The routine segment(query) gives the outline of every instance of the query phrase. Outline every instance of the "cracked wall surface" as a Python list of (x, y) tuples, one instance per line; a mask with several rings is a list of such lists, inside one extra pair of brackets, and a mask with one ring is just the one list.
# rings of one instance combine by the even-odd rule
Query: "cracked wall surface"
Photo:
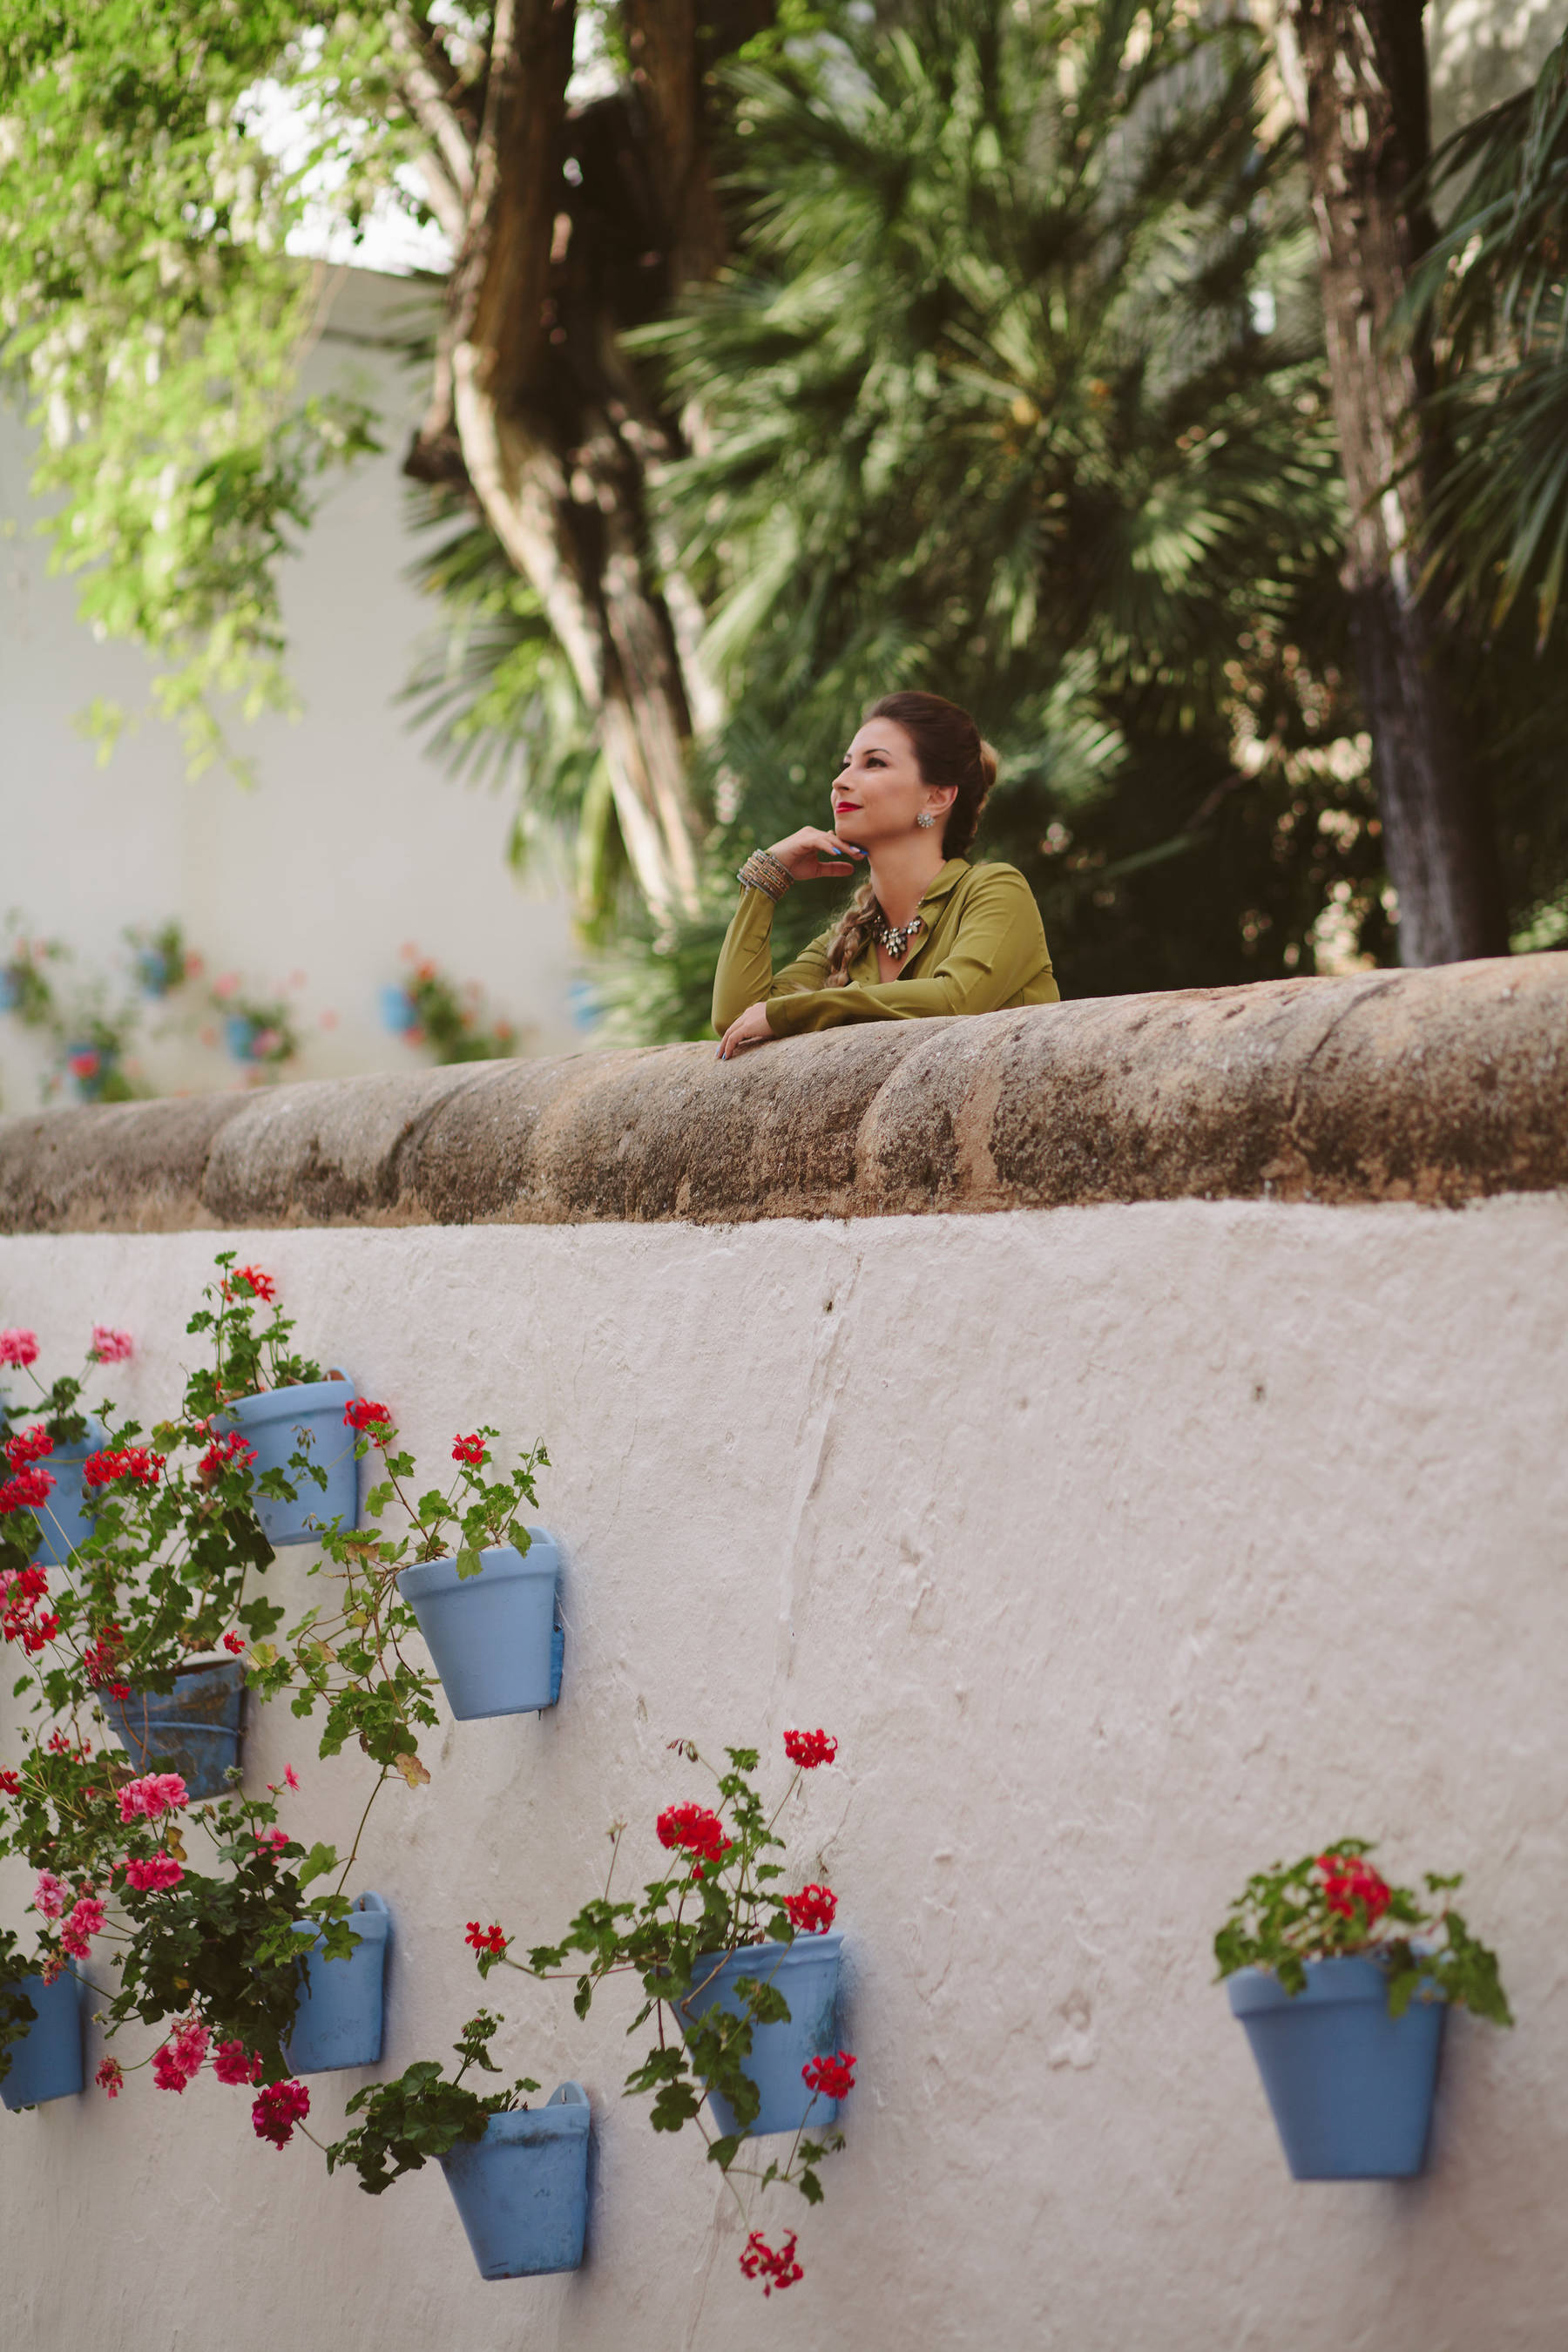
[[(45, 1373), (71, 1366), (95, 1320), (130, 1328), (140, 1353), (110, 1376), (120, 1404), (150, 1422), (176, 1390), (190, 1307), (221, 1244), (275, 1273), (301, 1342), (393, 1405), (425, 1468), (480, 1420), (551, 1448), (539, 1513), (564, 1550), (568, 1662), (562, 1706), (548, 1717), (447, 1725), (430, 1745), (431, 1786), (383, 1800), (359, 1874), (395, 1911), (385, 2073), (445, 2052), (482, 1998), (503, 2013), (506, 2071), (587, 2085), (596, 2151), (587, 2265), (574, 2277), (484, 2284), (433, 2168), (371, 2200), (301, 2144), (279, 2154), (250, 2134), (244, 2094), (204, 2078), (177, 2098), (137, 2077), (112, 2107), (94, 2093), (0, 2122), (9, 2336), (20, 2347), (321, 2344), (351, 2352), (626, 2352), (816, 2351), (840, 2342), (932, 2352), (1337, 2351), (1557, 2352), (1568, 2331), (1568, 2243), (1557, 2210), (1568, 2159), (1563, 1670), (1568, 1655), (1568, 1202), (1549, 1192), (1433, 1213), (1419, 1205), (1183, 1200), (943, 1216), (233, 1229), (0, 1237), (0, 1322), (37, 1328)], [(822, 1724), (843, 1744), (786, 1822), (793, 1878), (833, 1885), (848, 1941), (843, 2038), (860, 2062), (823, 2210), (765, 2200), (756, 2221), (799, 2232), (805, 2279), (765, 2305), (736, 2269), (744, 2232), (693, 2146), (651, 2133), (644, 2104), (621, 2099), (633, 2003), (608, 1988), (579, 2024), (565, 1987), (475, 1976), (463, 1923), (496, 1919), (528, 1942), (552, 1935), (602, 1882), (609, 1822), (630, 1820), (629, 1877), (650, 1874), (657, 1811), (708, 1789), (667, 1743), (758, 1743), (777, 1767), (784, 1727)], [(1462, 1869), (1470, 1924), (1497, 1947), (1520, 2022), (1513, 2033), (1452, 2021), (1428, 2176), (1409, 2185), (1293, 2186), (1209, 1955), (1212, 1934), (1249, 1871), (1354, 1832), (1378, 1839), (1391, 1875)], [(278, 1706), (250, 1717), (249, 1785), (300, 1772), (299, 1825), (348, 1845), (366, 1787), (358, 1761), (318, 1762), (309, 1727)], [(430, 1132), (387, 1111), (346, 1171), (362, 1186)], [(297, 1108), (268, 1097), (229, 1121), (278, 1120), (286, 1171), (304, 1167)], [(312, 2126), (332, 2137), (359, 2073), (312, 2077)], [(1341, 994), (1311, 1068), (1354, 1049), (1355, 998)], [(298, 1551), (273, 1570), (280, 1600), (302, 1609), (315, 1591)], [(679, 1053), (645, 1063), (704, 1093), (711, 1074)], [(226, 1161), (226, 1197), (253, 1197), (265, 1160)], [(28, 1888), (0, 1871), (0, 1920), (20, 1926)], [(211, 1137), (195, 1105), (180, 1108), (193, 1169)], [(788, 1087), (760, 1061), (733, 1088)], [(1524, 1099), (1500, 1047), (1497, 1095)], [(421, 1117), (456, 1100), (428, 1080)]]

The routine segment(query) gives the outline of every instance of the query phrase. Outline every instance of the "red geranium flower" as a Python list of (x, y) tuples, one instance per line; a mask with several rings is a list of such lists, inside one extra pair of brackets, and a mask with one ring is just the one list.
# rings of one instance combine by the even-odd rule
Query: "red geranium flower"
[(297, 2080), (269, 2085), (260, 2093), (252, 2108), (253, 2127), (257, 2135), (281, 2149), (291, 2139), (296, 2123), (301, 2122), (310, 2110), (310, 2095), (307, 2086)]
[(455, 1439), (452, 1454), (454, 1460), (476, 1468), (483, 1465), (487, 1458), (486, 1448), (482, 1438), (476, 1433), (466, 1436), (460, 1434)]
[(1330, 1912), (1349, 1921), (1356, 1918), (1358, 1905), (1362, 1906), (1369, 1927), (1387, 1912), (1392, 1899), (1391, 1890), (1379, 1873), (1362, 1857), (1330, 1853), (1318, 1857), (1317, 1866), (1323, 1875), (1325, 1897)]
[[(59, 1619), (53, 1612), (40, 1612), (40, 1604), (47, 1599), (48, 1590), (47, 1571), (32, 1566), (11, 1574), (5, 1585), (4, 1611), (0, 1614), (0, 1633), (6, 1643), (19, 1642), (26, 1654), (37, 1654), (59, 1632)], [(21, 1475), (26, 1477), (40, 1477), (47, 1475), (34, 1470)]]
[(117, 1677), (121, 1654), (124, 1647), (122, 1629), (116, 1623), (109, 1623), (83, 1652), (83, 1662), (89, 1684), (96, 1689), (105, 1682)]
[(390, 1408), (384, 1403), (369, 1400), (351, 1399), (344, 1409), (344, 1424), (362, 1433), (369, 1433), (374, 1444), (384, 1445), (393, 1425), (393, 1417)]
[(488, 1928), (482, 1927), (478, 1920), (470, 1920), (467, 1925), (466, 1942), (478, 1952), (489, 1952), (503, 1957), (507, 1948), (507, 1939), (503, 1930), (498, 1923), (492, 1923)]
[(43, 1507), (56, 1483), (52, 1474), (34, 1465), (17, 1471), (14, 1476), (0, 1485), (0, 1516), (25, 1509), (37, 1510)]
[(703, 1865), (718, 1864), (732, 1844), (717, 1813), (692, 1802), (666, 1809), (658, 1818), (657, 1832), (661, 1845), (696, 1856), (692, 1879), (699, 1882), (704, 1874)]
[(156, 1486), (167, 1456), (133, 1445), (116, 1449), (106, 1449), (89, 1456), (83, 1465), (83, 1481), (94, 1488), (105, 1487), (122, 1478), (150, 1487)]
[(6, 1440), (4, 1450), (12, 1470), (20, 1470), (31, 1464), (48, 1456), (53, 1451), (53, 1441), (45, 1424), (40, 1423), (24, 1431), (16, 1432)]
[(797, 1932), (825, 1933), (831, 1927), (837, 1907), (837, 1897), (830, 1888), (818, 1885), (808, 1885), (797, 1895), (785, 1895), (783, 1899), (787, 1915)]
[(278, 1295), (275, 1279), (259, 1268), (247, 1265), (235, 1268), (232, 1275), (224, 1280), (221, 1286), (225, 1299), (234, 1299), (237, 1286), (243, 1286), (241, 1296), (248, 1295), (265, 1303), (272, 1303)]
[(840, 2051), (831, 2055), (818, 2055), (810, 2060), (802, 2070), (804, 2082), (814, 2093), (829, 2099), (839, 2100), (847, 2096), (854, 2086), (855, 2054)]
[(770, 2296), (774, 2288), (785, 2289), (804, 2275), (802, 2267), (795, 2258), (796, 2234), (792, 2231), (776, 2251), (771, 2249), (760, 2231), (752, 2231), (739, 2261), (743, 2276), (749, 2279), (763, 2278), (764, 2297)]
[(215, 1438), (197, 1465), (197, 1476), (204, 1485), (211, 1487), (227, 1468), (237, 1465), (247, 1472), (257, 1457), (257, 1449), (247, 1443), (238, 1431), (231, 1431), (223, 1436)]
[(243, 1653), (245, 1646), (244, 1639), (237, 1633), (232, 1631), (223, 1635), (223, 1646), (233, 1654), (237, 1655)]
[(786, 1756), (802, 1769), (810, 1769), (833, 1761), (837, 1750), (838, 1741), (819, 1728), (814, 1731), (786, 1730), (783, 1738)]

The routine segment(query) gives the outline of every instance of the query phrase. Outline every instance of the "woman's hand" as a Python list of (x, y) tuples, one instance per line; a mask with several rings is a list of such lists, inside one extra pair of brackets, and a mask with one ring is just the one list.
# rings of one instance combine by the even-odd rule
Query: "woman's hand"
[(768, 1025), (764, 1005), (760, 1003), (751, 1006), (730, 1025), (717, 1047), (718, 1058), (733, 1058), (743, 1051), (772, 1040), (773, 1034)]
[(864, 861), (866, 852), (840, 839), (836, 833), (806, 826), (771, 846), (769, 854), (785, 866), (796, 881), (841, 877), (855, 870), (855, 861)]

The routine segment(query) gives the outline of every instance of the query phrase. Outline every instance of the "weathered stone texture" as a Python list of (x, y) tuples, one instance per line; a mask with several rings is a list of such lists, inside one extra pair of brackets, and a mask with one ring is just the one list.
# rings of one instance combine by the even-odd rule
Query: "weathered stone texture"
[(0, 1230), (14, 1232), (404, 1223), (659, 1221), (729, 1222), (1227, 1196), (1451, 1204), (1490, 1193), (1552, 1190), (1568, 1182), (1568, 953), (1429, 970), (1082, 1002), (962, 1020), (864, 1025), (779, 1043), (730, 1065), (700, 1045), (306, 1084), (246, 1096), (59, 1110), (0, 1121)]

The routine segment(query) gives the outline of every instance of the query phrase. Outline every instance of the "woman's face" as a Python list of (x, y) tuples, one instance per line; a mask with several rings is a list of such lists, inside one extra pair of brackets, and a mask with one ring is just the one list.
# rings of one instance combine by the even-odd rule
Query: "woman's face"
[[(868, 720), (854, 737), (832, 791), (833, 828), (844, 841), (869, 849), (915, 830), (918, 815), (927, 809), (940, 819), (956, 796), (952, 788), (934, 789), (922, 782), (912, 740), (903, 728), (887, 718)], [(930, 829), (929, 838), (938, 838), (936, 828)]]

